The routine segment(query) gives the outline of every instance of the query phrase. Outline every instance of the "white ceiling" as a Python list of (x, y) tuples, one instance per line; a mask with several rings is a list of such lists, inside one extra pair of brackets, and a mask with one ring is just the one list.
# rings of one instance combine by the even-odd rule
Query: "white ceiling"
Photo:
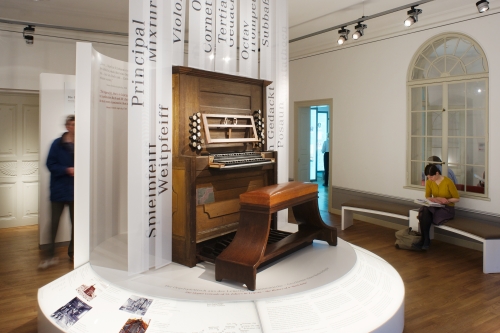
[[(128, 10), (128, 0), (41, 0), (37, 1), (31, 0), (0, 0), (0, 18), (14, 20), (48, 24), (68, 27), (89, 28), (87, 29), (127, 32)], [(340, 16), (345, 17), (344, 21), (354, 20), (364, 15), (369, 15), (416, 1), (414, 0), (403, 1), (399, 0), (343, 0), (339, 1), (323, 0), (288, 0), (289, 6), (289, 25), (293, 31), (308, 31), (307, 27), (316, 21), (325, 21), (323, 29), (339, 23), (330, 22), (329, 17)]]

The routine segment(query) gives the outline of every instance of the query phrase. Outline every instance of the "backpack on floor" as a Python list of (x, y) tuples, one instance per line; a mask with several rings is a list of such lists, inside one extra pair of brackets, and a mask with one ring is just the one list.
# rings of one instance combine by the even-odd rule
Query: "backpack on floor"
[(418, 231), (413, 231), (411, 227), (408, 228), (402, 229), (396, 232), (395, 234), (396, 238), (395, 247), (398, 249), (414, 250), (412, 248), (412, 244), (420, 241), (421, 235)]

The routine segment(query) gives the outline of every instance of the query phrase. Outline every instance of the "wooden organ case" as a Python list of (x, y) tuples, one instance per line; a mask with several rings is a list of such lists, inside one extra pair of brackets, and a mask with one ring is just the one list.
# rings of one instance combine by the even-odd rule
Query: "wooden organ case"
[(259, 114), (255, 110), (261, 110), (261, 122), (265, 121), (266, 115), (265, 109), (266, 87), (271, 82), (205, 71), (186, 67), (173, 67), (173, 117), (175, 125), (173, 129), (173, 208), (172, 235), (173, 261), (191, 267), (204, 258), (199, 254), (207, 243), (212, 243), (237, 230), (240, 216), (239, 195), (248, 191), (275, 184), (277, 180), (276, 152), (266, 152), (264, 138), (267, 128), (263, 125), (259, 125)]

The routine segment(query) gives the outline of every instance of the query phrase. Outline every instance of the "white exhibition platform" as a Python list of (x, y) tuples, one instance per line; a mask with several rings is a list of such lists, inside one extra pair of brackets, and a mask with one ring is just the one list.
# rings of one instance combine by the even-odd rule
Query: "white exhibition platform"
[[(249, 291), (242, 285), (228, 281), (217, 282), (214, 278), (214, 265), (203, 262), (192, 268), (174, 264), (140, 274), (129, 276), (126, 269), (126, 263), (120, 262), (122, 251), (127, 251), (126, 234), (112, 238), (100, 245), (91, 255), (91, 261), (60, 278), (39, 289), (38, 296), (39, 312), (38, 319), (40, 332), (48, 333), (55, 332), (125, 332), (124, 326), (127, 322), (131, 325), (139, 319), (143, 329), (136, 331), (149, 333), (190, 332), (245, 332), (249, 333), (264, 332), (280, 333), (311, 332), (402, 332), (404, 327), (404, 286), (401, 278), (394, 268), (381, 258), (368, 251), (339, 239), (338, 246), (333, 247), (321, 241), (314, 241), (313, 245), (296, 252), (259, 271), (257, 277), (257, 289), (253, 292)], [(90, 288), (92, 292), (87, 296), (81, 290)]]

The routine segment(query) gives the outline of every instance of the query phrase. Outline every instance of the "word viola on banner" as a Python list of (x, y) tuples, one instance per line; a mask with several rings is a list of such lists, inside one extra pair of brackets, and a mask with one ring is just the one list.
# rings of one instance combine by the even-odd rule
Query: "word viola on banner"
[(172, 61), (173, 65), (177, 65), (182, 66), (184, 63), (185, 24), (186, 9), (185, 0), (176, 0), (172, 2), (172, 18), (173, 36), (172, 57)]
[(189, 8), (189, 28), (188, 63), (190, 67), (213, 71), (214, 69), (215, 45), (215, 24), (214, 20), (215, 10), (215, 4), (210, 0), (201, 1), (199, 0), (191, 0), (191, 4)]

